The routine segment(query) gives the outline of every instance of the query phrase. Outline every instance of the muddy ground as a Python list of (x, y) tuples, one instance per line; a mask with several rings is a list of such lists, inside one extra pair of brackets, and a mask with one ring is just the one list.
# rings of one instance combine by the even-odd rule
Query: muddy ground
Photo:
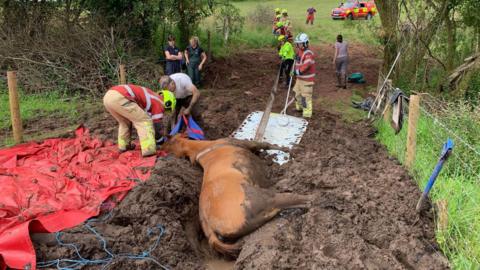
[[(313, 207), (307, 211), (293, 210), (285, 212), (255, 232), (243, 239), (245, 243), (237, 261), (226, 262), (208, 248), (199, 226), (197, 205), (202, 175), (201, 168), (193, 166), (187, 161), (171, 157), (159, 158), (149, 181), (137, 186), (103, 223), (91, 223), (107, 240), (109, 249), (114, 253), (141, 253), (155, 243), (155, 234), (148, 236), (148, 230), (160, 224), (165, 227), (165, 234), (151, 254), (157, 261), (171, 269), (443, 269), (448, 268), (448, 263), (439, 250), (434, 238), (434, 223), (431, 211), (420, 217), (413, 211), (420, 192), (412, 179), (396, 160), (388, 156), (387, 151), (372, 138), (373, 128), (363, 122), (347, 124), (337, 115), (330, 113), (328, 108), (320, 108), (317, 101), (312, 119), (298, 149), (294, 151), (296, 159), (280, 167), (264, 157), (265, 167), (273, 183), (272, 190), (314, 195), (316, 199)], [(273, 50), (255, 50), (246, 55), (240, 55), (224, 60), (217, 60), (209, 66), (202, 98), (204, 128), (209, 138), (228, 137), (251, 111), (263, 109), (273, 82), (278, 60)], [(349, 98), (352, 90), (339, 90), (335, 89), (331, 60), (332, 48), (327, 46), (314, 48), (317, 53), (318, 72), (315, 98), (340, 99)], [(375, 85), (379, 61), (373, 51), (354, 45), (351, 49), (351, 55), (362, 55), (351, 62), (351, 71), (363, 71), (369, 84), (354, 87), (365, 95), (369, 85)], [(64, 232), (63, 240), (78, 243), (82, 256), (97, 259), (106, 256), (98, 240), (82, 226)], [(75, 256), (71, 248), (58, 246), (51, 236), (36, 242), (38, 261)], [(104, 269), (162, 269), (153, 260), (133, 260), (118, 258)], [(115, 127), (108, 115), (101, 113), (95, 116), (99, 121), (86, 120), (87, 125), (97, 133), (109, 137), (115, 137)], [(273, 108), (278, 112), (282, 107), (286, 91), (283, 86)], [(101, 269), (97, 265), (86, 269)], [(289, 109), (289, 114), (298, 115)]]

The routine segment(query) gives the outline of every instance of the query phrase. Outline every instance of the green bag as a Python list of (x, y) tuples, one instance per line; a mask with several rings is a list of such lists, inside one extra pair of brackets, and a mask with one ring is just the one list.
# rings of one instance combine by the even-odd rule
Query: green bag
[(359, 73), (352, 73), (348, 78), (348, 82), (351, 83), (362, 83), (360, 84), (366, 83), (366, 82), (362, 73), (358, 72)]

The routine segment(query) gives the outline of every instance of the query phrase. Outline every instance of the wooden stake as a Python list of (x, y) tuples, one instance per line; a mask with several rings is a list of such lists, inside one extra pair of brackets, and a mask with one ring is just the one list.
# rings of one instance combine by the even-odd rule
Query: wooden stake
[(416, 135), (417, 123), (419, 118), (420, 100), (420, 96), (416, 95), (410, 95), (409, 114), (408, 125), (407, 140), (406, 165), (407, 169), (412, 169), (415, 160), (416, 148)]
[(15, 144), (21, 143), (23, 139), (23, 130), (20, 111), (18, 93), (17, 89), (17, 85), (16, 72), (14, 71), (7, 71), (7, 76), (9, 92), (9, 97), (12, 126)]
[(448, 204), (447, 200), (441, 200), (436, 203), (437, 204), (438, 214), (437, 225), (437, 229), (440, 231), (446, 231), (448, 227)]
[(125, 65), (123, 64), (121, 64), (119, 68), (120, 82), (120, 84), (126, 84), (126, 76)]

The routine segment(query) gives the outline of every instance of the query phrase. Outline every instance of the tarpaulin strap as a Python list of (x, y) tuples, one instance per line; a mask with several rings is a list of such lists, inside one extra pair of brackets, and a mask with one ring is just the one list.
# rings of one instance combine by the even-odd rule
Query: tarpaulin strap
[(204, 136), (204, 134), (200, 127), (196, 123), (191, 116), (190, 116), (188, 120), (187, 119), (185, 116), (186, 115), (183, 115), (183, 119), (187, 127), (187, 130), (189, 130), (194, 133), (199, 135)]
[(188, 119), (183, 114), (181, 118), (175, 126), (170, 133), (170, 136), (173, 136), (179, 133), (184, 125), (186, 125), (187, 129), (186, 131), (189, 138), (196, 140), (203, 140), (205, 139), (203, 130), (201, 128), (194, 120), (190, 115)]

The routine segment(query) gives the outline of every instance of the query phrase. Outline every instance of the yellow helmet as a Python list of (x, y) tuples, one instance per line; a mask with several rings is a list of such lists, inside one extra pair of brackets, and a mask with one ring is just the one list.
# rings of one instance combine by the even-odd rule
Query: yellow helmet
[(288, 10), (286, 9), (282, 9), (281, 13), (284, 14), (288, 14)]
[(282, 14), (281, 16), (280, 14), (276, 16), (277, 19), (281, 19), (282, 18)]
[(174, 93), (173, 93), (170, 91), (167, 90), (163, 90), (158, 93), (163, 96), (164, 110), (174, 111), (176, 107), (176, 99)]
[(278, 37), (278, 41), (284, 41), (285, 39), (285, 35), (281, 35)]
[(274, 9), (275, 13), (280, 13), (281, 11), (281, 9), (280, 8), (276, 8)]

